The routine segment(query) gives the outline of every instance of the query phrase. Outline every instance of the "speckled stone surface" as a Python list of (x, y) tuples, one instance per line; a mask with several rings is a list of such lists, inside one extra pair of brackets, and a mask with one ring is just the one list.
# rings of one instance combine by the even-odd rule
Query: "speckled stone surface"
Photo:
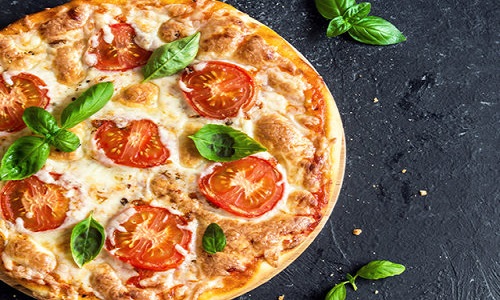
[[(342, 280), (347, 272), (353, 273), (362, 265), (373, 259), (386, 259), (405, 264), (408, 270), (401, 276), (373, 282), (359, 280), (357, 293), (348, 287), (347, 299), (500, 300), (500, 87), (500, 2), (496, 0), (440, 0), (434, 1), (412, 0), (377, 0), (372, 2), (372, 14), (388, 19), (409, 38), (405, 43), (386, 47), (371, 46), (360, 44), (345, 36), (329, 40), (324, 33), (328, 23), (316, 11), (313, 0), (227, 0), (233, 5), (277, 31), (308, 58), (325, 80), (335, 98), (344, 121), (347, 143), (347, 169), (343, 187), (338, 203), (328, 223), (307, 251), (285, 270), (267, 283), (237, 300), (276, 299), (282, 294), (286, 300), (322, 299), (331, 287)], [(25, 15), (66, 1), (0, 0), (0, 28)], [(0, 283), (0, 300), (31, 299)], [(360, 236), (351, 234), (354, 228), (362, 228)], [(427, 190), (427, 196), (421, 196), (419, 190)]]

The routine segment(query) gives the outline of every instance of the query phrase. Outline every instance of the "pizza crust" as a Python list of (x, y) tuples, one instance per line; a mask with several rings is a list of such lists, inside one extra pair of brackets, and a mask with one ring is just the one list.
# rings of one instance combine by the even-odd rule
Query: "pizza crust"
[[(296, 166), (301, 166), (300, 176), (291, 178), (293, 184), (306, 187), (311, 194), (295, 195), (297, 203), (313, 201), (318, 208), (310, 211), (308, 229), (299, 234), (296, 241), (287, 241), (288, 250), (280, 246), (278, 253), (261, 250), (265, 259), (246, 271), (244, 265), (239, 275), (231, 273), (223, 279), (218, 279), (214, 286), (223, 285), (223, 287), (200, 291), (198, 299), (224, 299), (233, 298), (249, 291), (267, 281), (290, 264), (309, 246), (328, 220), (340, 191), (345, 165), (345, 142), (341, 119), (332, 96), (322, 79), (302, 55), (275, 32), (225, 3), (206, 0), (166, 0), (156, 1), (147, 0), (132, 2), (137, 8), (170, 6), (168, 12), (172, 18), (159, 27), (159, 37), (164, 43), (191, 34), (195, 29), (184, 23), (184, 18), (201, 6), (205, 18), (212, 17), (208, 25), (201, 28), (202, 36), (200, 47), (201, 57), (216, 59), (222, 54), (223, 59), (230, 58), (239, 64), (251, 66), (260, 79), (259, 84), (273, 93), (292, 93), (286, 100), (289, 105), (288, 110), (262, 115), (256, 120), (257, 128), (253, 133), (269, 150), (293, 174)], [(21, 69), (30, 63), (30, 55), (15, 50), (8, 36), (17, 37), (33, 30), (38, 30), (43, 41), (55, 49), (56, 57), (63, 57), (62, 61), (53, 61), (58, 83), (71, 87), (76, 85), (86, 78), (89, 67), (77, 59), (82, 53), (75, 53), (74, 49), (83, 49), (79, 36), (92, 12), (81, 9), (82, 5), (98, 5), (109, 4), (123, 6), (131, 4), (128, 0), (92, 0), (88, 1), (75, 1), (28, 16), (0, 31), (0, 62), (4, 71), (10, 68)], [(126, 286), (121, 283), (120, 270), (109, 264), (95, 265), (89, 284), (99, 291), (96, 295), (81, 288), (76, 292), (79, 299), (98, 299), (102, 297), (117, 299), (130, 299), (130, 294), (135, 294), (137, 299), (148, 296), (148, 292)], [(57, 297), (43, 284), (8, 276), (9, 272), (2, 264), (0, 271), (0, 280), (38, 299)], [(187, 139), (178, 143), (183, 147), (179, 151), (185, 167), (198, 168), (203, 162)], [(134, 87), (123, 87), (121, 92), (112, 100), (130, 107), (138, 105), (126, 99), (134, 98)], [(161, 197), (168, 197), (167, 203), (179, 205), (186, 198), (184, 194), (176, 200), (172, 198), (172, 189), (161, 184), (155, 188), (166, 193)], [(194, 123), (187, 125), (184, 138), (202, 125)], [(62, 40), (60, 35), (74, 30), (75, 41)], [(212, 210), (204, 206), (191, 209), (198, 212), (209, 209), (207, 221), (215, 215)], [(146, 96), (145, 104), (154, 103), (153, 97)], [(197, 250), (206, 259), (215, 259), (206, 254)], [(92, 127), (83, 127), (78, 130), (89, 131)], [(215, 218), (223, 223), (227, 217)], [(233, 271), (239, 269), (236, 261)], [(38, 55), (47, 55), (41, 51)], [(309, 203), (304, 207), (313, 207)], [(285, 142), (287, 147), (280, 147)]]

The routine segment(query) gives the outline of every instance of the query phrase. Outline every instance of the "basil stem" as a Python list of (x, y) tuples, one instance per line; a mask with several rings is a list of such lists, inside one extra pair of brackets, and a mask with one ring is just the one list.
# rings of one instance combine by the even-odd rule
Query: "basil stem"
[(222, 229), (219, 225), (215, 223), (211, 223), (206, 229), (203, 236), (202, 240), (202, 244), (203, 248), (207, 253), (212, 254), (223, 251), (226, 245), (226, 238), (224, 233)]
[(368, 44), (377, 45), (387, 45), (399, 43), (405, 41), (406, 37), (392, 24), (382, 18), (374, 16), (368, 16), (354, 24), (348, 32), (352, 38), (360, 42)]
[(166, 44), (160, 47), (153, 52), (147, 63), (142, 70), (146, 81), (175, 74), (189, 65), (195, 58), (198, 52), (199, 46), (200, 34), (199, 32), (181, 39)]
[(351, 274), (347, 273), (346, 276), (346, 278), (350, 284), (351, 284), (353, 289), (355, 290), (353, 291), (357, 291), (357, 288), (358, 290), (356, 283), (355, 285), (355, 281), (358, 276), (359, 275), (352, 276)]
[(68, 129), (73, 127), (90, 117), (102, 108), (112, 97), (114, 90), (113, 84), (110, 82), (103, 82), (94, 85), (88, 89), (73, 102), (68, 105), (63, 111), (61, 117), (62, 129)]
[(45, 163), (50, 153), (50, 146), (44, 138), (33, 136), (25, 136), (16, 140), (7, 150), (2, 159), (0, 169), (0, 176), (1, 180), (20, 180), (26, 178), (39, 171)]
[(70, 245), (72, 256), (76, 264), (81, 268), (87, 263), (95, 259), (103, 247), (105, 239), (104, 227), (99, 223), (91, 215), (77, 224), (76, 224), (72, 231), (70, 242)]
[(237, 160), (258, 152), (266, 151), (267, 149), (256, 141), (244, 133), (228, 126), (213, 124), (207, 124), (192, 136), (188, 136), (194, 141), (196, 147), (201, 155), (206, 159), (219, 162), (224, 162)]

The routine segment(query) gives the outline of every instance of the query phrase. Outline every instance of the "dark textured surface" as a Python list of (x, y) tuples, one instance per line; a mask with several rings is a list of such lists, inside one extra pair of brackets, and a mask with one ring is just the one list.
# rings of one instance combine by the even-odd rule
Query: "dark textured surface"
[[(347, 165), (344, 185), (337, 205), (330, 219), (316, 240), (300, 258), (275, 278), (239, 299), (277, 299), (281, 294), (287, 299), (322, 299), (330, 288), (365, 263), (374, 259), (388, 259), (405, 264), (408, 270), (401, 276), (375, 282), (359, 280), (357, 293), (348, 287), (347, 299), (500, 300), (500, 134), (500, 94), (500, 2), (496, 0), (440, 0), (434, 1), (412, 0), (380, 0), (372, 2), (372, 13), (390, 20), (407, 36), (408, 41), (399, 45), (380, 47), (359, 44), (346, 37), (327, 39), (324, 34), (327, 24), (316, 11), (312, 0), (229, 0), (228, 2), (274, 29), (306, 56), (324, 78), (333, 93), (343, 118), (347, 141)], [(22, 16), (66, 1), (25, 1), (0, 0), (0, 27)], [(1, 284), (1, 299), (30, 299)], [(364, 230), (360, 236), (351, 235), (354, 227)], [(428, 196), (419, 196), (419, 190), (428, 190)]]

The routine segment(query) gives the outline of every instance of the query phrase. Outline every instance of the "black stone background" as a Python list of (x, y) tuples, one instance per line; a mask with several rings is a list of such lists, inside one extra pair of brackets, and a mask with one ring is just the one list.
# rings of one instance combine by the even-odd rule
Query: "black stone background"
[[(347, 143), (347, 164), (343, 188), (336, 206), (324, 229), (310, 247), (290, 266), (270, 281), (237, 299), (276, 299), (283, 294), (287, 300), (302, 299), (322, 299), (331, 287), (364, 264), (375, 259), (386, 259), (405, 264), (408, 270), (400, 276), (374, 282), (359, 280), (357, 293), (348, 287), (347, 299), (380, 300), (385, 299), (500, 300), (500, 185), (499, 180), (500, 112), (499, 108), (500, 66), (500, 2), (496, 0), (372, 0), (372, 14), (388, 19), (409, 38), (405, 43), (384, 47), (363, 45), (346, 36), (333, 39), (326, 38), (325, 33), (328, 22), (318, 14), (312, 0), (227, 0), (233, 5), (275, 30), (305, 55), (324, 78), (334, 96), (343, 119)], [(0, 0), (0, 28), (26, 14), (67, 2), (62, 0), (40, 1)], [(29, 298), (2, 284), (0, 300)], [(352, 234), (354, 227), (364, 231), (358, 237)], [(427, 190), (428, 196), (419, 196), (419, 190)]]

